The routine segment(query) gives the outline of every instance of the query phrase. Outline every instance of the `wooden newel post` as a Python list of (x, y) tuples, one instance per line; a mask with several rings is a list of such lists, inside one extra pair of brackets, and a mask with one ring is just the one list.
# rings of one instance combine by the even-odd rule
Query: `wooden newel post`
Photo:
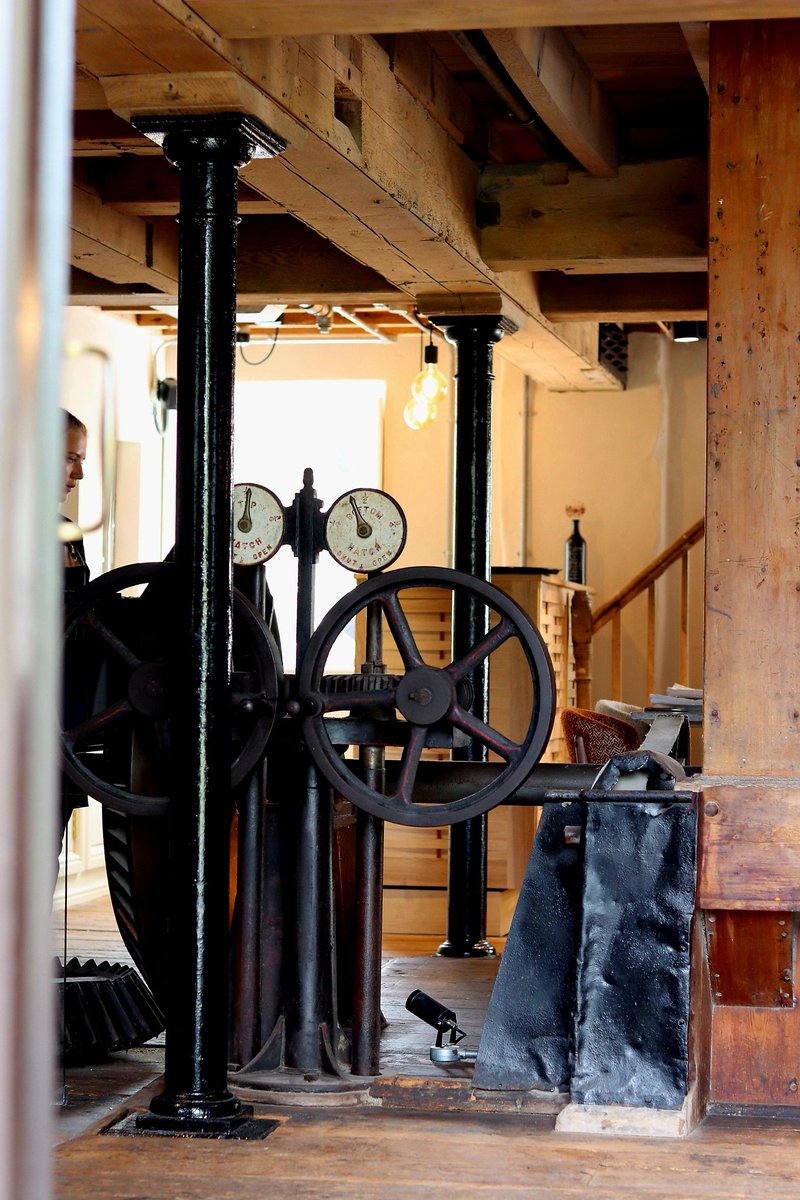
[(573, 595), (571, 607), (572, 641), (575, 664), (576, 680), (576, 704), (579, 708), (592, 709), (592, 618), (591, 599), (585, 590), (577, 590)]

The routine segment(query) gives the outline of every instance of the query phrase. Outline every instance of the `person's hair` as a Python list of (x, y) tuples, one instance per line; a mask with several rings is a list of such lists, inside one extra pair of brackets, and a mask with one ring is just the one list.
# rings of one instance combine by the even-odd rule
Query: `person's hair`
[(88, 433), (86, 425), (78, 418), (68, 410), (64, 410), (66, 431), (73, 430), (77, 430), (86, 437)]

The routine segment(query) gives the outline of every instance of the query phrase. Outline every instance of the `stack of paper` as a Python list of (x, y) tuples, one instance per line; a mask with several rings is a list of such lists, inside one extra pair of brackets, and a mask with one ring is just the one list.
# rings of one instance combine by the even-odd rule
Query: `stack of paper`
[(694, 709), (702, 707), (703, 695), (702, 689), (688, 687), (677, 683), (667, 688), (666, 694), (650, 694), (649, 700), (650, 706), (667, 706), (677, 709)]

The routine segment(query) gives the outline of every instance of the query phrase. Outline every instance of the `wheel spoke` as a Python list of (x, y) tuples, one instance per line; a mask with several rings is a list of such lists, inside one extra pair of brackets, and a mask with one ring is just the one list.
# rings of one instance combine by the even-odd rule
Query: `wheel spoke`
[(406, 616), (399, 602), (399, 595), (396, 590), (386, 596), (378, 597), (384, 610), (385, 616), (406, 670), (423, 665), (423, 660), (417, 647), (414, 636)]
[(516, 634), (515, 625), (507, 618), (503, 617), (485, 636), (460, 659), (452, 662), (446, 669), (447, 673), (451, 675), (455, 682), (458, 682), (474, 671), (480, 664), (511, 637)]
[(423, 749), (424, 749), (427, 733), (426, 727), (413, 725), (410, 730), (410, 737), (402, 753), (397, 788), (391, 798), (399, 801), (405, 805), (411, 805), (417, 771)]
[(131, 714), (132, 708), (128, 698), (124, 697), (102, 710), (92, 715), (75, 727), (64, 732), (64, 739), (70, 746), (75, 746), (94, 738), (99, 740), (104, 732)]
[(319, 694), (323, 712), (366, 709), (375, 708), (395, 708), (396, 688), (392, 687), (363, 692), (359, 691), (325, 692)]
[(447, 715), (455, 726), (497, 754), (508, 762), (521, 752), (522, 745), (514, 742), (473, 714), (466, 711), (458, 706), (454, 706)]
[(86, 618), (85, 623), (97, 633), (111, 650), (132, 670), (140, 666), (141, 662), (140, 658), (119, 638), (117, 634), (101, 621), (93, 611)]

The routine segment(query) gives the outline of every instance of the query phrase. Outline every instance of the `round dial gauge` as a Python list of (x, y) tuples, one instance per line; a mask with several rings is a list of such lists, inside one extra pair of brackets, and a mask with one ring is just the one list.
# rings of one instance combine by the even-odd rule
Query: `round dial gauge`
[(388, 567), (400, 554), (406, 541), (406, 519), (400, 507), (387, 493), (375, 489), (363, 488), (346, 492), (333, 503), (325, 519), (325, 539), (328, 550), (340, 564), (354, 571), (373, 572)]
[(257, 484), (242, 483), (235, 485), (233, 496), (233, 562), (237, 565), (250, 566), (265, 562), (275, 554), (282, 544), (285, 531), (285, 514), (279, 498), (270, 490)]

